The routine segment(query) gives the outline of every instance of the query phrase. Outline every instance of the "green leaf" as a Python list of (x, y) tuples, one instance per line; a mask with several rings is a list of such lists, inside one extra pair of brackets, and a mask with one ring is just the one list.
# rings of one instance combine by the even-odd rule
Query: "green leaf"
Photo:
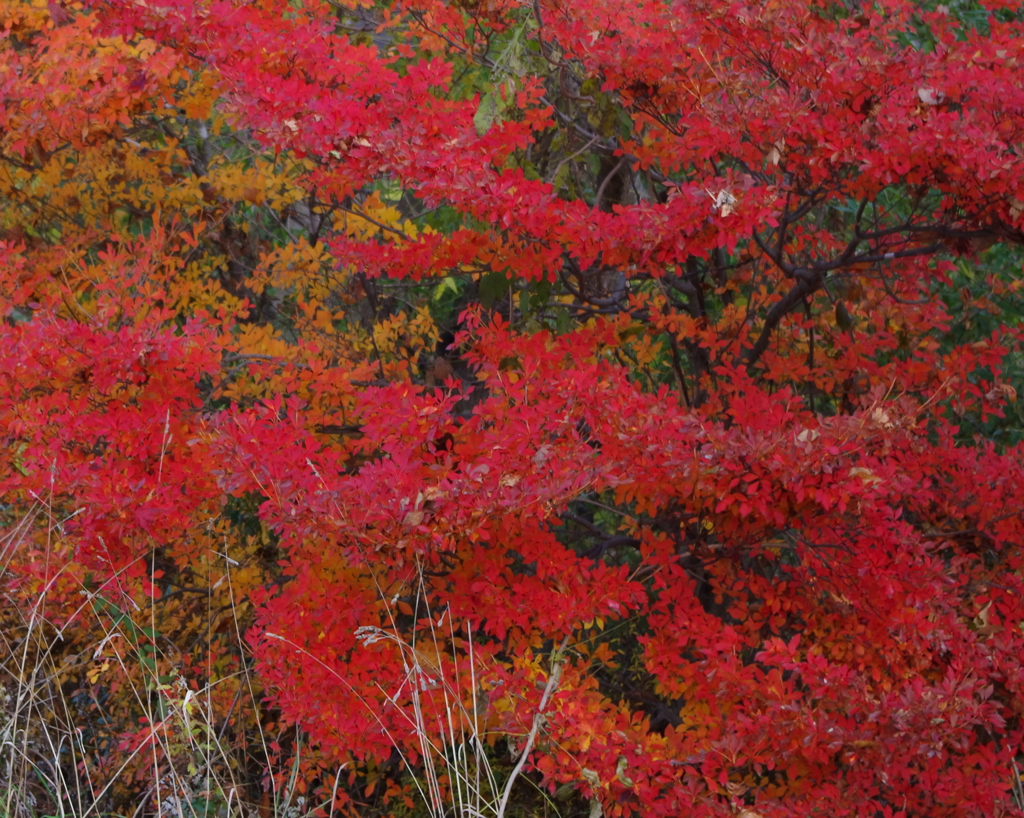
[(558, 312), (555, 319), (556, 331), (559, 335), (563, 335), (569, 332), (571, 327), (571, 318), (567, 309), (562, 308)]
[(549, 281), (543, 279), (533, 283), (530, 286), (522, 295), (520, 303), (524, 312), (535, 312), (545, 306), (551, 297), (552, 287)]
[(849, 331), (854, 327), (854, 322), (843, 301), (836, 301), (835, 308), (835, 316), (837, 325), (844, 331)]
[(510, 287), (511, 283), (504, 273), (494, 271), (481, 277), (478, 290), (480, 301), (484, 307), (489, 309), (493, 307), (495, 303), (506, 295)]
[(495, 90), (490, 91), (481, 98), (477, 111), (474, 115), (474, 124), (477, 134), (481, 136), (485, 134), (495, 122), (499, 120), (501, 115), (501, 110), (498, 102), (495, 98)]
[(510, 77), (502, 84), (497, 84), (486, 94), (481, 98), (478, 108), (474, 116), (474, 125), (478, 135), (483, 136), (494, 124), (503, 120), (505, 112), (510, 105), (515, 93), (515, 79)]

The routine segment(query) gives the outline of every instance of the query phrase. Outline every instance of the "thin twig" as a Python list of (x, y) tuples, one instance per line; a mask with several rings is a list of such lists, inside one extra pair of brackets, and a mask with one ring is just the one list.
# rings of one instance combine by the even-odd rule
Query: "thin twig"
[(565, 652), (570, 639), (570, 635), (566, 635), (552, 656), (551, 668), (548, 680), (540, 702), (534, 716), (531, 728), (524, 747), (517, 763), (510, 775), (498, 805), (496, 818), (504, 818), (505, 811), (515, 780), (520, 774), (532, 750), (538, 734), (544, 721), (544, 712), (556, 690), (560, 680), (565, 659)]

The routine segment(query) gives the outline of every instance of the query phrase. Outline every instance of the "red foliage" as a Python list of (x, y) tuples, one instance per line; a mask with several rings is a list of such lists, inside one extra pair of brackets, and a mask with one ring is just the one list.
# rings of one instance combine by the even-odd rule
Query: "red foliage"
[[(253, 294), (236, 281), (217, 309), (183, 297), (198, 236), (152, 207), (145, 236), (116, 235), (108, 222), (55, 236), (9, 231), (0, 258), (0, 494), (7, 510), (56, 512), (67, 565), (54, 565), (42, 533), (12, 563), (8, 593), (55, 589), (54, 625), (74, 617), (76, 591), (163, 594), (154, 561), (182, 571), (202, 559), (204, 527), (233, 501), (259, 497), (258, 519), (276, 546), (280, 576), (248, 591), (258, 611), (247, 635), (281, 721), (300, 726), (327, 760), (383, 765), (397, 747), (412, 766), (420, 762), (422, 729), (444, 732), (446, 708), (462, 706), (496, 758), (540, 724), (524, 770), (551, 793), (569, 784), (612, 816), (742, 815), (979, 816), (1022, 814), (1013, 800), (1024, 714), (1024, 449), (965, 432), (969, 419), (999, 418), (1015, 393), (1003, 373), (1022, 340), (1011, 320), (961, 342), (950, 333), (962, 314), (939, 297), (982, 249), (1024, 242), (1024, 23), (1011, 3), (971, 29), (944, 6), (905, 2), (693, 2), (383, 3), (357, 38), (333, 5), (262, 0), (107, 0), (73, 16), (61, 7), (30, 37), (9, 21), (19, 67), (0, 71), (6, 158), (45, 173), (54, 152), (130, 137), (132, 124), (160, 116), (182, 73), (216, 72), (219, 112), (267, 151), (299, 158), (312, 217), (352, 213), (388, 180), (421, 210), (451, 213), (448, 228), (311, 229), (309, 238), (369, 299), (374, 280), (417, 280), (441, 289), (444, 276), (498, 276), (508, 310), (462, 304), (454, 344), (463, 375), (431, 388), (371, 355), (354, 365), (314, 332), (293, 332), (293, 356), (254, 353), (242, 338), (259, 320)], [(524, 319), (523, 295), (545, 280), (577, 323)], [(558, 175), (577, 149), (604, 170), (575, 183)], [(554, 133), (569, 141), (547, 168), (527, 157)], [(993, 273), (985, 299), (1017, 288)], [(247, 379), (230, 403), (217, 390), (234, 377)], [(88, 80), (80, 98), (72, 93), (53, 78)], [(490, 73), (468, 90), (463, 74), (475, 66)], [(203, 175), (196, 185), (211, 202), (220, 195)]]

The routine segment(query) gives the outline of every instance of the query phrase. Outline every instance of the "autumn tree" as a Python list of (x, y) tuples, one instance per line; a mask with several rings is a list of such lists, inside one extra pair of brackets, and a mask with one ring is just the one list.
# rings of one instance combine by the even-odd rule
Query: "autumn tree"
[[(82, 8), (13, 4), (4, 21), (2, 176), (5, 327), (0, 342), (8, 593), (25, 624), (42, 599), (49, 628), (89, 640), (78, 594), (119, 627), (132, 660), (193, 685), (234, 677), (211, 712), (244, 743), (261, 730), (294, 766), (264, 788), (300, 777), (310, 796), (355, 813), (738, 815), (993, 816), (1024, 811), (1019, 769), (1024, 676), (1020, 416), (1015, 413), (1024, 207), (1024, 22), (1014, 3), (845, 2), (277, 2), (105, 0)], [(175, 753), (154, 724), (125, 728), (122, 750), (157, 768)], [(267, 692), (272, 708), (243, 718), (232, 703), (244, 679)], [(104, 698), (111, 686), (73, 662), (63, 673)], [(142, 767), (124, 798), (160, 799)], [(180, 602), (191, 595), (218, 601), (221, 623)]]

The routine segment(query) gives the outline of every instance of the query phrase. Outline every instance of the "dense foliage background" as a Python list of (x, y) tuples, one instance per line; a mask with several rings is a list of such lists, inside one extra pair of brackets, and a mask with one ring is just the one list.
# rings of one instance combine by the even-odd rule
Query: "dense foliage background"
[(406, 0), (6, 0), (0, 13), (0, 816), (739, 816), (1007, 816), (1024, 814), (1024, 554), (1024, 428), (1019, 407), (1024, 226), (1024, 22), (1017, 3), (907, 0)]

